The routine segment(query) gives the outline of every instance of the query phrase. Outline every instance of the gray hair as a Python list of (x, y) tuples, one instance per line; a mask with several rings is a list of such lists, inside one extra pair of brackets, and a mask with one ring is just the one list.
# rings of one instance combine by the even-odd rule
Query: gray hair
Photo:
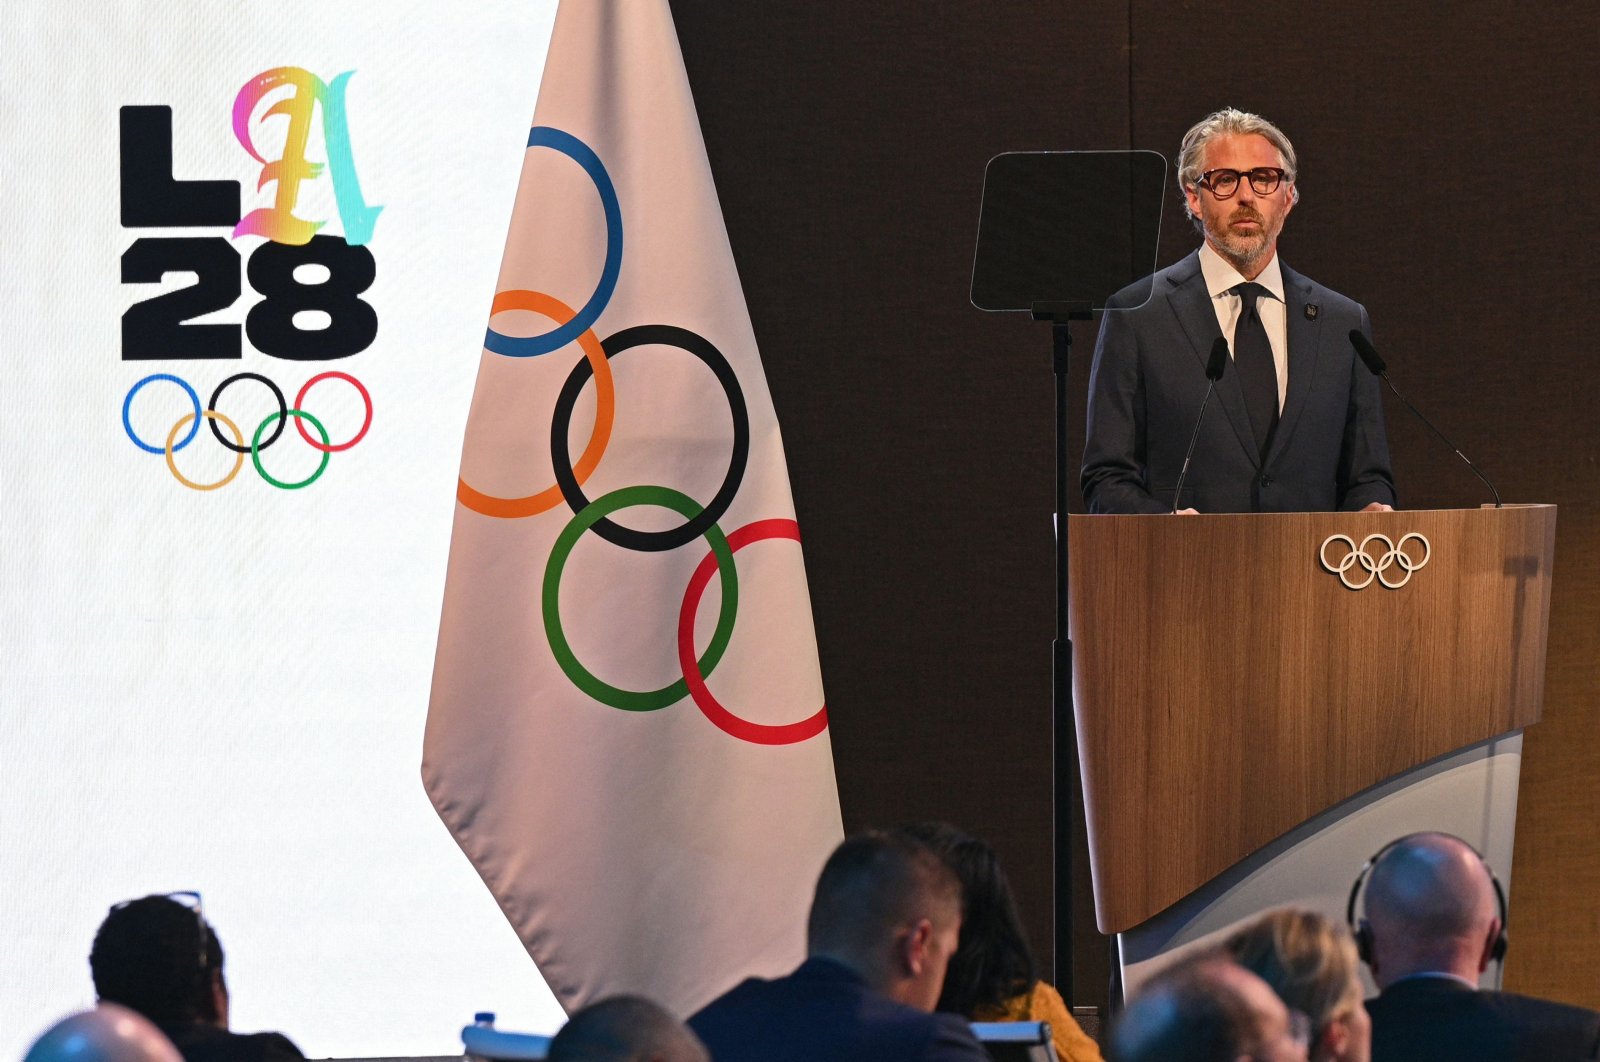
[[(1198, 184), (1205, 148), (1212, 140), (1222, 136), (1239, 135), (1260, 135), (1272, 143), (1282, 157), (1286, 180), (1293, 185), (1297, 176), (1297, 163), (1295, 151), (1287, 136), (1273, 123), (1256, 114), (1232, 108), (1225, 108), (1207, 116), (1188, 130), (1182, 141), (1177, 165), (1180, 188), (1187, 191)], [(1184, 205), (1186, 216), (1195, 218), (1185, 196)], [(1299, 202), (1298, 187), (1292, 187), (1292, 202)]]

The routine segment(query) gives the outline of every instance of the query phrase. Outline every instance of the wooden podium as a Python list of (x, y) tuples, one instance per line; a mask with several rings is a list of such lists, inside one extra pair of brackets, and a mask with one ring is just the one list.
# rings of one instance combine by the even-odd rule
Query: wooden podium
[[(1399, 776), (1538, 721), (1541, 714), (1556, 511), (1551, 505), (1494, 509), (1353, 513), (1071, 517), (1070, 616), (1077, 734), (1098, 926), (1118, 935), (1149, 921), (1304, 824)], [(1333, 893), (1347, 888), (1370, 848), (1331, 884)]]

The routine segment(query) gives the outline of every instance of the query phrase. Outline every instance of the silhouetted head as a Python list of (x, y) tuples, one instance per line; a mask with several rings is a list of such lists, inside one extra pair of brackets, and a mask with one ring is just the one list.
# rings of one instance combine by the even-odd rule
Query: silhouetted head
[[(101, 1001), (123, 1005), (160, 1024), (196, 1021), (226, 1025), (227, 997), (222, 975), (223, 951), (215, 933), (202, 916), (195, 894), (151, 895), (114, 905), (98, 929), (89, 958), (95, 991)], [(194, 897), (193, 904), (173, 899)]]
[(709, 1054), (696, 1035), (658, 1004), (639, 996), (615, 996), (594, 1003), (577, 1011), (553, 1039), (547, 1057), (550, 1062), (710, 1062)]

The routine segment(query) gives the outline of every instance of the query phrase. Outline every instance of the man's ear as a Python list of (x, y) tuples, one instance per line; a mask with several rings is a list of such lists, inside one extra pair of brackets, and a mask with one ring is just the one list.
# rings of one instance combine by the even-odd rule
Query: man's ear
[(1320, 1044), (1327, 1044), (1327, 1050), (1322, 1053), (1324, 1057), (1337, 1058), (1346, 1057), (1352, 1035), (1349, 1026), (1349, 1015), (1333, 1018), (1326, 1024), (1321, 1034), (1308, 1048), (1308, 1055), (1315, 1055)]
[(1495, 944), (1499, 937), (1501, 930), (1501, 924), (1497, 917), (1491, 920), (1485, 938), (1480, 956), (1477, 965), (1477, 969), (1480, 974), (1484, 972), (1493, 958)]
[(931, 920), (923, 917), (910, 924), (906, 929), (901, 939), (898, 958), (905, 973), (911, 976), (919, 976), (927, 960), (928, 947), (933, 931)]
[(1181, 185), (1182, 191), (1189, 206), (1190, 213), (1197, 219), (1201, 216), (1200, 190), (1198, 185)]

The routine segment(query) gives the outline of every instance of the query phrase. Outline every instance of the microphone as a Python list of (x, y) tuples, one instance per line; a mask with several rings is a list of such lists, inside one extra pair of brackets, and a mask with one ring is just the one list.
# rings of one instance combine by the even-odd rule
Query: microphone
[(1388, 376), (1385, 363), (1367, 337), (1358, 329), (1352, 329), (1349, 333), (1349, 339), (1357, 355), (1369, 370), (1384, 381), (1399, 400), (1469, 467), (1476, 476), (1487, 486), (1493, 495), (1496, 508), (1504, 507), (1498, 491), (1482, 471), (1411, 403), (1397, 389)]
[(1205, 372), (1209, 383), (1191, 437), (1174, 494), (1173, 513), (1177, 513), (1183, 485), (1196, 443), (1206, 409), (1217, 382), (1222, 378), (1226, 366), (1230, 359), (1227, 340), (1219, 335), (1212, 345)]

